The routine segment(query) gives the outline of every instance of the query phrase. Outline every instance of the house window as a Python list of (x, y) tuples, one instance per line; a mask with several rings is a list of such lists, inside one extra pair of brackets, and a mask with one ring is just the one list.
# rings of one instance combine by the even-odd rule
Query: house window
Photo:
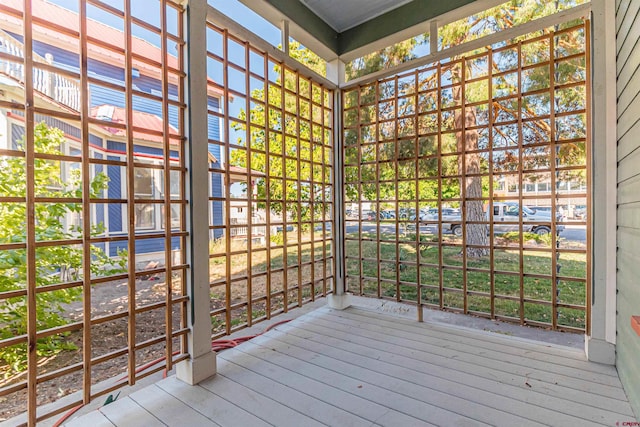
[(171, 171), (170, 174), (170, 193), (171, 199), (180, 199), (181, 191), (181, 189), (180, 172), (176, 171)]
[(536, 191), (536, 187), (534, 183), (529, 183), (525, 185), (525, 192), (534, 192)]
[(570, 187), (570, 190), (573, 190), (578, 191), (582, 189), (582, 183), (574, 181), (569, 183)]
[[(181, 187), (180, 172), (172, 170), (170, 173), (170, 182), (169, 184), (170, 198), (174, 200), (179, 200), (181, 195)], [(156, 170), (160, 178), (158, 181), (160, 185), (155, 192), (159, 197), (157, 198), (164, 198), (165, 182), (165, 178), (164, 171)], [(148, 171), (152, 173), (152, 171)]]
[(135, 197), (138, 199), (148, 199), (153, 197), (154, 192), (154, 188), (153, 169), (136, 168), (134, 178), (134, 185)]
[[(180, 200), (181, 196), (181, 186), (180, 173), (177, 171), (170, 171), (170, 180), (169, 184), (170, 198), (172, 200)], [(180, 210), (180, 204), (171, 204), (171, 229), (178, 229), (181, 227)], [(165, 229), (165, 206), (160, 204), (160, 228)], [(165, 177), (164, 173), (160, 173), (161, 183), (162, 181), (162, 187), (158, 189), (157, 193), (164, 197), (165, 183)]]
[(508, 187), (508, 192), (512, 192), (511, 193), (519, 191), (518, 190), (518, 185), (516, 184), (509, 184)]
[[(152, 199), (154, 196), (154, 178), (152, 169), (136, 168), (134, 178), (134, 190), (136, 199)], [(137, 229), (150, 229), (155, 228), (155, 209), (154, 204), (142, 203), (135, 203), (135, 225)]]
[(549, 183), (538, 183), (538, 191), (541, 192), (545, 192), (550, 191), (549, 187)]
[(81, 233), (83, 223), (82, 220), (82, 216), (83, 218), (82, 212), (73, 212), (69, 214), (68, 213), (67, 226), (70, 232), (72, 230), (74, 231), (72, 232)]
[(155, 212), (153, 204), (136, 204), (135, 209), (135, 225), (137, 229), (150, 229), (155, 228)]
[[(171, 204), (171, 229), (179, 229), (181, 225), (180, 214), (180, 204)], [(162, 219), (161, 223), (161, 228), (165, 228), (165, 206), (163, 205), (160, 207)]]

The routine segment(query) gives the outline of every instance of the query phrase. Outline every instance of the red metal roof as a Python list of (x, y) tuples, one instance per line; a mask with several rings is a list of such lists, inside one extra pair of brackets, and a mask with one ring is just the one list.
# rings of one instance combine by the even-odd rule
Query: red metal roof
[[(61, 32), (35, 24), (33, 26), (33, 38), (40, 41), (77, 53), (80, 51), (78, 38), (79, 28), (79, 19), (77, 13), (45, 0), (32, 0), (32, 9), (34, 18), (53, 23), (58, 26), (65, 28), (76, 34), (72, 35)], [(124, 49), (125, 43), (124, 33), (120, 30), (95, 20), (87, 18), (87, 35), (119, 49)], [(88, 53), (90, 57), (120, 67), (124, 66), (124, 55), (106, 48), (88, 42)], [(141, 38), (132, 36), (132, 51), (138, 56), (161, 63), (162, 52), (160, 48)], [(22, 19), (0, 12), (0, 28), (21, 34), (23, 25)], [(133, 67), (139, 70), (141, 74), (151, 76), (157, 79), (161, 79), (161, 72), (159, 68), (133, 58)], [(13, 9), (19, 12), (23, 12), (23, 0), (2, 0), (3, 6)], [(167, 65), (175, 70), (179, 69), (177, 57), (169, 54), (167, 58)], [(209, 87), (209, 96), (222, 96), (222, 92), (217, 88)], [(171, 82), (175, 84), (176, 76), (170, 73), (169, 78)]]
[[(163, 136), (155, 133), (164, 133), (164, 125), (161, 117), (148, 113), (137, 111), (133, 111), (133, 127), (142, 129), (133, 131), (133, 138), (135, 139), (159, 143), (163, 143)], [(120, 124), (126, 124), (127, 120), (127, 109), (109, 105), (101, 105), (91, 109), (91, 117)], [(103, 125), (97, 125), (113, 136), (125, 137), (126, 133), (125, 129)], [(169, 132), (174, 135), (178, 135), (179, 131), (174, 127), (169, 124)], [(170, 144), (178, 145), (180, 139), (174, 136), (170, 138)], [(142, 131), (143, 129), (149, 132)]]

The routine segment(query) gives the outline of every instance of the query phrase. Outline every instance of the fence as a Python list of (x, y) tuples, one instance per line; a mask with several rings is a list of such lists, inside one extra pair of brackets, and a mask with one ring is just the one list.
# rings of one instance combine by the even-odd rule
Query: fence
[[(5, 418), (25, 412), (29, 425), (97, 398), (158, 371), (172, 369), (174, 363), (186, 358), (187, 323), (186, 254), (185, 140), (184, 135), (183, 6), (173, 1), (143, 2), (145, 20), (139, 19), (141, 2), (125, 2), (121, 9), (98, 0), (77, 2), (73, 11), (42, 0), (5, 0), (0, 6), (1, 68), (12, 78), (2, 79), (0, 106), (0, 173), (3, 182), (0, 191), (0, 304), (0, 359), (2, 375), (0, 410)], [(141, 261), (148, 251), (157, 252), (160, 262)], [(57, 52), (55, 56), (46, 57), (48, 51)], [(112, 26), (98, 23), (98, 17)]]
[[(333, 91), (247, 40), (212, 22), (207, 27), (208, 71), (210, 89), (222, 92), (220, 104), (209, 106), (209, 151), (213, 159), (209, 171), (210, 183), (210, 258), (211, 314), (215, 337), (227, 334), (308, 302), (331, 291), (334, 272), (332, 244), (333, 178)], [(243, 224), (234, 216), (236, 212), (243, 217)], [(252, 236), (240, 242), (237, 236)]]
[[(350, 292), (465, 313), (564, 330), (584, 331), (588, 324), (588, 294), (590, 249), (586, 245), (590, 219), (583, 217), (568, 228), (556, 211), (583, 209), (590, 203), (588, 192), (590, 179), (589, 156), (589, 23), (574, 24), (567, 25), (489, 49), (485, 49), (396, 76), (362, 84), (343, 92), (344, 107), (345, 209), (349, 210), (346, 224), (347, 284)], [(528, 192), (527, 184), (542, 184), (545, 193)], [(570, 181), (578, 183), (576, 192), (562, 191)], [(585, 233), (578, 240), (570, 232)]]

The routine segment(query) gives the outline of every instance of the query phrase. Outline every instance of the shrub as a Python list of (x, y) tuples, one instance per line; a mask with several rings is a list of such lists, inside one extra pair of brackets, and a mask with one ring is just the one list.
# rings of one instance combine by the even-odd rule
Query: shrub
[(271, 235), (270, 238), (271, 243), (280, 246), (284, 244), (284, 233), (282, 232), (278, 232), (276, 233)]
[[(83, 250), (76, 245), (51, 245), (36, 248), (36, 287), (51, 285), (65, 281), (80, 280), (84, 274), (105, 275), (123, 270), (127, 258), (125, 252), (120, 252), (119, 260), (110, 258), (98, 247), (92, 246), (90, 250), (92, 259), (90, 272), (82, 272)], [(75, 239), (82, 237), (82, 226), (66, 226), (65, 219), (69, 214), (79, 214), (83, 211), (80, 203), (58, 201), (49, 203), (35, 203), (35, 227), (36, 241), (51, 241)], [(63, 177), (60, 162), (38, 158), (34, 162), (34, 187), (36, 196), (57, 199), (82, 198), (82, 178), (80, 169), (71, 169), (67, 176)], [(67, 324), (69, 320), (63, 316), (63, 305), (77, 300), (83, 291), (81, 287), (70, 288), (37, 293), (35, 306), (38, 331)], [(25, 249), (0, 250), (0, 292), (6, 292), (23, 290), (27, 287), (27, 254)], [(26, 243), (27, 214), (26, 203), (0, 203), (0, 243)], [(0, 340), (27, 334), (27, 301), (25, 297), (14, 297), (6, 300), (0, 311)], [(13, 157), (0, 160), (0, 196), (26, 198), (26, 166), (24, 157)], [(37, 153), (61, 155), (60, 148), (67, 142), (62, 131), (40, 122), (34, 129), (34, 145)], [(0, 356), (15, 372), (26, 369), (27, 345), (18, 345), (0, 349)], [(38, 339), (36, 349), (38, 356), (50, 356), (63, 350), (74, 349), (73, 345), (64, 341), (59, 335)], [(91, 197), (98, 197), (107, 188), (109, 179), (104, 173), (97, 173), (90, 184)], [(91, 235), (104, 233), (103, 223), (91, 226)], [(24, 148), (24, 141), (18, 141), (18, 149)]]

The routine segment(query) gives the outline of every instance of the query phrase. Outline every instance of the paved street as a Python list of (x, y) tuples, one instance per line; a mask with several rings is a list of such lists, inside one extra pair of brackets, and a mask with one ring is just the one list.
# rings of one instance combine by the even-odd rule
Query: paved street
[(566, 225), (565, 230), (560, 233), (560, 237), (564, 238), (569, 241), (573, 241), (585, 243), (586, 241), (586, 226), (582, 225), (581, 226), (577, 225)]
[[(565, 224), (565, 229), (560, 233), (560, 237), (565, 239), (568, 241), (573, 241), (581, 243), (586, 243), (586, 227), (583, 225), (573, 225)], [(395, 233), (395, 225), (390, 223), (384, 223), (380, 225), (380, 233)], [(373, 222), (362, 222), (362, 232), (376, 232), (376, 224)], [(358, 225), (349, 225), (347, 228), (347, 233), (358, 233)], [(421, 226), (420, 229), (421, 233), (427, 233), (431, 232), (425, 226)]]

